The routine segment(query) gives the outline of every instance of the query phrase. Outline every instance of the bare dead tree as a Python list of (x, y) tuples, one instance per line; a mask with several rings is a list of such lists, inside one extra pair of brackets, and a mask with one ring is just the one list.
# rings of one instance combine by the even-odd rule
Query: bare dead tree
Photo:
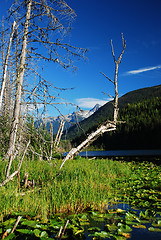
[[(10, 10), (9, 14), (9, 18), (15, 20), (19, 26), (16, 33), (19, 38), (18, 42), (22, 47), (20, 52), (19, 50), (19, 63), (17, 67), (16, 88), (15, 102), (14, 106), (13, 117), (9, 141), (8, 148), (5, 158), (8, 162), (8, 165), (6, 173), (6, 177), (10, 176), (9, 175), (15, 149), (15, 146), (20, 119), (21, 113), (21, 106), (23, 90), (25, 72), (27, 69), (30, 60), (34, 59), (40, 60), (51, 61), (60, 64), (63, 68), (67, 69), (69, 67), (76, 68), (73, 64), (73, 57), (83, 58), (87, 50), (82, 48), (75, 47), (69, 44), (63, 42), (64, 36), (70, 31), (72, 19), (76, 16), (74, 11), (70, 8), (64, 0), (53, 1), (47, 0), (46, 1), (42, 0), (15, 0)], [(46, 49), (43, 52), (42, 49)]]
[(61, 129), (57, 142), (56, 147), (58, 147), (60, 143), (61, 138), (63, 133), (65, 122), (64, 120), (61, 125)]
[(29, 139), (28, 143), (27, 143), (23, 153), (23, 155), (20, 161), (19, 160), (18, 170), (14, 171), (10, 176), (6, 177), (6, 178), (1, 184), (0, 182), (0, 187), (4, 186), (5, 184), (11, 180), (13, 180), (13, 177), (18, 174), (20, 173), (20, 171), (22, 164), (24, 158), (27, 150), (29, 146), (30, 142), (30, 141)]
[(94, 141), (101, 135), (106, 132), (112, 131), (116, 130), (117, 121), (118, 117), (118, 110), (119, 112), (118, 105), (118, 81), (117, 83), (118, 77), (118, 68), (122, 58), (124, 52), (126, 47), (126, 42), (123, 37), (123, 33), (122, 36), (122, 41), (123, 49), (120, 55), (116, 61), (116, 58), (114, 52), (113, 44), (111, 39), (111, 45), (113, 58), (115, 63), (115, 71), (114, 80), (112, 80), (109, 78), (103, 73), (102, 73), (108, 80), (114, 84), (115, 89), (114, 106), (114, 110), (113, 121), (110, 121), (108, 120), (103, 124), (94, 132), (89, 135), (86, 139), (85, 141), (84, 141), (79, 145), (75, 148), (71, 149), (67, 155), (64, 159), (60, 167), (60, 169), (62, 168), (65, 162), (69, 159), (70, 159), (79, 154), (80, 150), (81, 151), (89, 145)]
[(15, 104), (14, 109), (14, 119), (12, 123), (10, 137), (9, 142), (9, 146), (5, 157), (9, 159), (9, 161), (6, 173), (6, 177), (8, 177), (10, 172), (11, 165), (13, 160), (13, 156), (16, 138), (17, 132), (17, 128), (19, 123), (20, 109), (21, 100), (22, 90), (23, 79), (24, 75), (25, 67), (25, 63), (27, 47), (27, 43), (29, 24), (31, 12), (32, 0), (29, 0), (27, 4), (27, 9), (25, 23), (24, 31), (22, 48), (21, 52), (20, 61), (20, 65), (18, 74), (17, 79), (17, 87)]
[(54, 147), (58, 147), (60, 142), (64, 127), (65, 123), (65, 122), (63, 118), (60, 123), (60, 125), (57, 132), (54, 143)]
[(50, 142), (51, 140), (50, 149), (50, 160), (51, 162), (53, 151), (53, 125), (50, 121)]
[(7, 79), (7, 74), (8, 58), (9, 58), (11, 45), (14, 33), (16, 24), (15, 20), (12, 27), (11, 37), (10, 35), (10, 37), (8, 46), (7, 51), (7, 52), (3, 68), (3, 76), (1, 88), (0, 93), (0, 110), (1, 112), (2, 105), (2, 101), (4, 92)]
[(116, 58), (114, 52), (114, 50), (112, 41), (111, 39), (111, 44), (113, 57), (115, 64), (115, 75), (114, 80), (115, 92), (114, 107), (114, 122), (117, 122), (118, 116), (118, 110), (119, 112), (118, 105), (118, 84), (117, 80), (118, 76), (118, 71), (119, 65), (121, 62), (122, 57), (126, 47), (126, 39), (125, 41), (122, 33), (121, 37), (122, 35), (122, 41), (123, 49), (120, 55), (116, 61)]

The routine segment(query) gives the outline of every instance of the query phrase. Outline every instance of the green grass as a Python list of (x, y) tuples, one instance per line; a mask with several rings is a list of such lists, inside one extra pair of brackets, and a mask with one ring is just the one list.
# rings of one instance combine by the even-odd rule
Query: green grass
[[(85, 211), (90, 209), (95, 210), (104, 211), (110, 202), (114, 202), (118, 200), (129, 202), (130, 201), (141, 205), (141, 201), (142, 197), (146, 198), (146, 191), (152, 191), (152, 189), (159, 200), (159, 193), (160, 189), (159, 188), (161, 181), (161, 167), (157, 166), (152, 163), (140, 163), (132, 162), (114, 161), (106, 159), (102, 159), (90, 160), (82, 158), (78, 158), (74, 160), (67, 161), (60, 175), (55, 178), (59, 171), (59, 166), (62, 160), (58, 160), (58, 164), (55, 168), (54, 166), (42, 161), (31, 161), (27, 159), (23, 163), (20, 176), (21, 181), (27, 171), (30, 180), (34, 179), (36, 184), (33, 189), (25, 189), (23, 186), (18, 189), (17, 178), (15, 178), (4, 186), (0, 188), (0, 214), (1, 222), (7, 216), (15, 214), (33, 216), (37, 219), (41, 219), (44, 223), (55, 214), (58, 213), (76, 213)], [(6, 163), (2, 162), (0, 164), (1, 174), (0, 181), (4, 180), (4, 172)], [(16, 163), (14, 163), (12, 167), (12, 173), (16, 168)], [(149, 205), (151, 200), (148, 194)]]

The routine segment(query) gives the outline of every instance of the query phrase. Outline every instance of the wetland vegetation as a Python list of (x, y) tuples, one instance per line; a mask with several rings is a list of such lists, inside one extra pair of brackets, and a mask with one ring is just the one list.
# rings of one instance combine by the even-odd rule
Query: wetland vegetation
[[(0, 231), (1, 237), (8, 236), (4, 239), (23, 239), (41, 239), (59, 239), (63, 238), (72, 239), (122, 239), (131, 238), (134, 231), (138, 229), (161, 235), (161, 168), (159, 160), (152, 162), (143, 162), (135, 161), (129, 162), (121, 160), (99, 159), (88, 159), (77, 157), (76, 159), (68, 161), (64, 166), (63, 170), (59, 173), (59, 160), (55, 168), (56, 161), (51, 164), (43, 161), (30, 161), (26, 159), (23, 163), (20, 175), (20, 178), (15, 178), (4, 186), (0, 188), (0, 219), (1, 217)], [(30, 187), (25, 188), (22, 180), (27, 172), (30, 180), (34, 179), (35, 185)], [(13, 233), (11, 232), (18, 216), (21, 216), (21, 220)], [(1, 162), (1, 182), (4, 177), (3, 175), (5, 166), (4, 162)], [(63, 226), (67, 223), (67, 219), (69, 222), (63, 234), (57, 235)], [(17, 168), (16, 162), (12, 166), (13, 170)]]

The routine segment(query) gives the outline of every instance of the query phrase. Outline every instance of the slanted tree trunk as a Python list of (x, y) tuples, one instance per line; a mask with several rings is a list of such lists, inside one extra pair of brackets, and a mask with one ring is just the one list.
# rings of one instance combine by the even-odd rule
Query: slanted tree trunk
[(9, 144), (7, 152), (5, 158), (8, 159), (9, 159), (9, 161), (6, 173), (6, 177), (8, 177), (10, 172), (11, 165), (13, 160), (13, 156), (15, 145), (16, 138), (17, 134), (17, 128), (19, 123), (19, 119), (20, 113), (21, 103), (22, 87), (24, 74), (25, 68), (25, 62), (27, 46), (27, 42), (28, 32), (30, 17), (31, 10), (32, 0), (29, 0), (27, 4), (27, 10), (25, 23), (24, 30), (22, 47), (20, 59), (20, 64), (18, 72), (17, 81), (17, 86), (15, 103), (13, 117), (14, 118), (12, 123), (9, 141)]
[(3, 70), (3, 76), (1, 88), (0, 95), (0, 112), (2, 108), (2, 101), (4, 93), (6, 83), (7, 77), (7, 71), (8, 61), (10, 54), (10, 50), (12, 42), (13, 37), (15, 30), (16, 22), (14, 21), (12, 28), (11, 36), (10, 37), (8, 46), (6, 56), (4, 63)]
[(112, 131), (116, 130), (117, 121), (118, 117), (118, 110), (119, 112), (118, 105), (118, 86), (117, 82), (118, 72), (118, 68), (121, 61), (121, 59), (126, 47), (126, 42), (123, 37), (123, 33), (122, 35), (122, 39), (123, 49), (118, 59), (116, 60), (113, 47), (112, 41), (111, 39), (112, 54), (114, 59), (115, 65), (115, 72), (114, 81), (109, 78), (103, 73), (102, 73), (109, 81), (113, 83), (115, 88), (114, 107), (114, 113), (113, 118), (115, 119), (111, 122), (112, 121), (107, 121), (103, 124), (94, 132), (89, 135), (86, 140), (81, 143), (80, 145), (75, 148), (71, 149), (71, 150), (67, 155), (63, 161), (63, 162), (60, 167), (60, 169), (62, 168), (64, 164), (67, 160), (72, 158), (85, 148), (98, 138), (99, 136), (105, 132)]
[(20, 173), (20, 171), (22, 164), (24, 158), (30, 143), (30, 140), (29, 140), (24, 150), (23, 155), (20, 161), (18, 166), (18, 170), (17, 170), (9, 176), (7, 177), (6, 178), (1, 184), (0, 182), (0, 187), (4, 186), (6, 183), (13, 179), (14, 176)]
[(55, 139), (54, 146), (54, 147), (58, 147), (60, 142), (64, 127), (65, 123), (65, 122), (63, 119), (60, 123), (60, 125)]
[(53, 151), (53, 125), (50, 121), (50, 139), (51, 143), (50, 148), (50, 160), (51, 162)]
[(62, 168), (64, 164), (67, 160), (72, 158), (76, 155), (78, 155), (80, 151), (81, 151), (89, 145), (94, 141), (101, 135), (106, 132), (111, 131), (117, 130), (116, 129), (116, 124), (113, 122), (108, 121), (106, 124), (102, 125), (94, 132), (89, 135), (85, 141), (84, 141), (76, 148), (71, 149), (71, 150), (67, 155), (63, 161), (63, 162), (60, 167), (60, 169)]
[(56, 144), (57, 148), (59, 146), (62, 135), (64, 129), (65, 121), (63, 121), (61, 126), (61, 130), (58, 138), (57, 145)]

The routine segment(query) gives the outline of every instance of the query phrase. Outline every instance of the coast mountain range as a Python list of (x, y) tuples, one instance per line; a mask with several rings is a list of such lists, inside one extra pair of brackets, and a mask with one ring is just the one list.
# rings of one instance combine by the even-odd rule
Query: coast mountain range
[(57, 117), (49, 117), (42, 120), (43, 119), (39, 120), (39, 121), (46, 125), (46, 126), (49, 131), (50, 127), (50, 123), (52, 123), (53, 127), (53, 134), (56, 134), (60, 125), (60, 123), (63, 119), (65, 122), (64, 129), (65, 131), (72, 126), (76, 125), (80, 122), (89, 117), (97, 111), (101, 106), (102, 105), (96, 104), (91, 110), (87, 110), (83, 111), (83, 110), (75, 112), (62, 116), (61, 115)]

